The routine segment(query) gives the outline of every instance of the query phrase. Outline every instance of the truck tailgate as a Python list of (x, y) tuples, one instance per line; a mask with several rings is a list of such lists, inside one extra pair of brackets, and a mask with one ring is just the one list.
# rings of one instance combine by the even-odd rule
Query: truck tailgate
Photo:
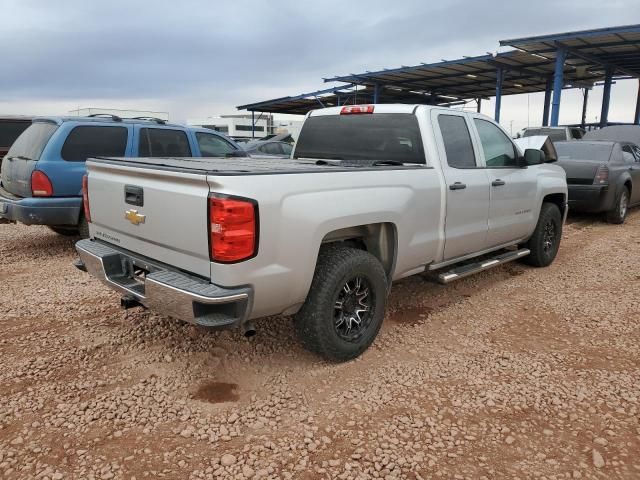
[(158, 169), (129, 166), (124, 163), (96, 163), (89, 161), (87, 165), (89, 174), (88, 185), (91, 220), (90, 230), (92, 237), (138, 254), (204, 277), (210, 277), (207, 207), (209, 188), (205, 174), (177, 172)]

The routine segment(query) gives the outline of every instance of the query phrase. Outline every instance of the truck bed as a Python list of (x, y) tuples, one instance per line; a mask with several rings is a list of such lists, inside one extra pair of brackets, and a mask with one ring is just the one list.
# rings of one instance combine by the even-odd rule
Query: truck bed
[(380, 165), (374, 166), (366, 162), (348, 162), (337, 160), (300, 159), (281, 159), (253, 157), (249, 158), (177, 158), (173, 157), (159, 158), (111, 158), (102, 157), (89, 159), (90, 162), (100, 163), (119, 164), (133, 167), (209, 175), (229, 175), (233, 176), (247, 175), (291, 174), (325, 172), (387, 170), (429, 168), (425, 165), (417, 164), (395, 165)]

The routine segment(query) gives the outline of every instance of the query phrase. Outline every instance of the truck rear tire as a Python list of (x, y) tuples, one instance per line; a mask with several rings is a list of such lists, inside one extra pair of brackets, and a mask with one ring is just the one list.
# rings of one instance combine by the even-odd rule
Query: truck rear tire
[(627, 214), (629, 206), (629, 200), (630, 196), (629, 189), (624, 185), (617, 193), (616, 195), (614, 208), (606, 213), (606, 219), (608, 223), (615, 224), (621, 224), (625, 221)]
[(523, 262), (536, 267), (545, 267), (551, 264), (554, 260), (557, 254), (561, 239), (562, 233), (562, 216), (559, 207), (552, 203), (543, 203), (535, 230), (532, 236), (524, 246), (529, 249), (531, 253), (527, 256), (523, 258)]
[(371, 254), (363, 250), (337, 245), (330, 245), (322, 247), (309, 293), (305, 302), (295, 318), (296, 333), (307, 349), (331, 361), (345, 361), (356, 358), (370, 346), (376, 337), (383, 321), (387, 292), (387, 278), (381, 263)]

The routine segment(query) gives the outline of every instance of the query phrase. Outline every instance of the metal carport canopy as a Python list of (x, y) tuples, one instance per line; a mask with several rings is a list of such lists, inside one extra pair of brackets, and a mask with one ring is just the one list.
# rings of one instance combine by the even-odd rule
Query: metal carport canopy
[[(630, 25), (521, 38), (500, 41), (500, 46), (510, 46), (538, 58), (547, 59), (555, 64), (553, 96), (553, 110), (551, 120), (551, 125), (557, 125), (559, 116), (561, 93), (560, 87), (567, 83), (566, 75), (567, 67), (575, 71), (604, 75), (604, 88), (600, 122), (600, 126), (607, 126), (611, 89), (614, 78), (640, 78), (640, 25)], [(634, 118), (634, 123), (640, 124), (640, 89), (639, 87)], [(583, 125), (585, 120), (587, 96), (585, 91), (583, 110)]]
[(614, 68), (618, 74), (634, 77), (640, 77), (640, 25), (623, 26), (521, 38), (500, 41), (500, 46), (509, 46), (537, 57), (554, 61), (559, 48), (565, 48), (568, 52), (568, 58), (565, 63), (572, 68), (586, 67), (590, 69), (602, 69), (608, 67)]
[(305, 114), (311, 110), (333, 106), (353, 104), (372, 103), (390, 103), (423, 104), (428, 103), (440, 105), (453, 105), (460, 102), (457, 97), (446, 98), (406, 88), (391, 87), (380, 89), (378, 93), (378, 102), (374, 102), (374, 90), (366, 86), (356, 86), (349, 84), (294, 96), (290, 96), (238, 106), (237, 110), (245, 110), (256, 112), (290, 114)]
[[(499, 53), (430, 63), (325, 78), (324, 82), (340, 82), (349, 84), (293, 97), (287, 97), (241, 106), (237, 109), (275, 113), (303, 113), (316, 108), (344, 103), (343, 96), (358, 86), (363, 87), (356, 99), (357, 103), (401, 103), (454, 104), (473, 99), (479, 100), (495, 97), (495, 118), (499, 121), (502, 96), (526, 93), (545, 92), (543, 125), (548, 125), (553, 93), (553, 109), (550, 123), (557, 125), (560, 107), (561, 90), (565, 88), (585, 88), (583, 113), (586, 109), (587, 90), (597, 82), (604, 82), (605, 88), (601, 120), (606, 125), (611, 87), (615, 79), (640, 78), (640, 24), (500, 41), (500, 46), (510, 46), (516, 49)], [(637, 102), (635, 122), (640, 124), (640, 101)]]
[[(438, 95), (454, 96), (467, 99), (481, 98), (485, 99), (496, 95), (496, 86), (500, 69), (503, 73), (502, 95), (506, 95), (546, 91), (548, 79), (554, 74), (554, 61), (517, 50), (505, 52), (428, 64), (424, 63), (419, 65), (325, 78), (325, 82), (339, 81), (372, 86), (408, 86), (425, 90)], [(588, 85), (604, 79), (604, 74), (600, 72), (595, 73), (578, 71), (571, 66), (567, 66), (565, 76), (567, 81), (566, 86), (577, 87)]]

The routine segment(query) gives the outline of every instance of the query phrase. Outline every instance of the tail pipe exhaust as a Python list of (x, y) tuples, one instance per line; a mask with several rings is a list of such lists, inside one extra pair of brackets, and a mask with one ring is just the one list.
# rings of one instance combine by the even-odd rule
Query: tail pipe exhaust
[(243, 332), (243, 334), (247, 339), (256, 335), (256, 332), (255, 327), (252, 321), (248, 321), (244, 323), (243, 323), (241, 327)]

